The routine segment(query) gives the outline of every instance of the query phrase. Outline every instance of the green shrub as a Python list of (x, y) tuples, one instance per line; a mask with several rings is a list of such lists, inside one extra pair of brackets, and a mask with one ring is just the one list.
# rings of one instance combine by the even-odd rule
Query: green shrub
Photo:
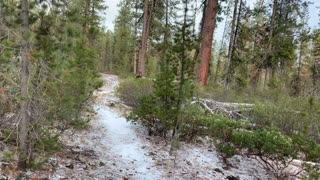
[(87, 128), (89, 125), (90, 119), (88, 118), (79, 118), (77, 119), (71, 120), (69, 123), (70, 126), (76, 129), (78, 129), (78, 130)]
[(137, 122), (150, 129), (153, 127), (155, 122), (157, 118), (156, 117), (157, 112), (158, 110), (156, 105), (155, 107), (156, 102), (156, 98), (153, 96), (144, 96), (139, 99), (139, 106), (138, 106), (131, 112), (127, 118), (129, 120), (136, 123)]
[(301, 134), (306, 135), (318, 142), (320, 142), (320, 136), (319, 132), (320, 126), (320, 110), (320, 102), (304, 98), (280, 97), (277, 101), (272, 102), (268, 101), (262, 103), (260, 102), (256, 103), (253, 112), (248, 115), (252, 121), (259, 127), (270, 127), (274, 126), (280, 129), (284, 133), (288, 135)]
[(56, 152), (60, 151), (62, 147), (60, 146), (59, 141), (60, 134), (55, 134), (50, 131), (51, 130), (45, 129), (43, 129), (42, 128), (40, 136), (41, 135), (39, 139), (37, 139), (35, 146), (35, 151), (37, 152), (44, 153), (47, 155), (51, 155)]
[(320, 161), (320, 145), (315, 142), (312, 138), (301, 135), (294, 135), (293, 137), (293, 141), (296, 148), (297, 149), (302, 153), (304, 154), (305, 158), (305, 160), (309, 161), (318, 162)]
[(308, 163), (304, 163), (303, 166), (305, 169), (307, 173), (308, 174), (304, 175), (302, 179), (307, 179), (316, 180), (320, 179), (320, 166), (318, 165), (316, 165)]
[(242, 149), (246, 149), (248, 153), (280, 160), (292, 157), (295, 157), (297, 152), (294, 148), (293, 142), (291, 138), (282, 134), (279, 130), (273, 129), (257, 129), (252, 131), (248, 130), (237, 130), (233, 132), (233, 136), (232, 141), (234, 145)]
[(133, 79), (127, 79), (121, 82), (118, 88), (117, 89), (117, 94), (120, 99), (127, 105), (133, 107), (137, 107), (139, 104), (139, 99), (145, 96), (147, 96), (153, 93), (154, 88), (153, 87), (153, 81), (149, 79), (145, 78), (141, 78), (135, 79), (131, 78)]
[(180, 132), (181, 136), (189, 139), (190, 141), (194, 136), (198, 135), (205, 134), (203, 121), (200, 120), (203, 119), (204, 119), (206, 115), (206, 114), (203, 108), (202, 108), (197, 104), (191, 104), (187, 105), (183, 108), (181, 113), (179, 117), (180, 118), (182, 123), (180, 128)]

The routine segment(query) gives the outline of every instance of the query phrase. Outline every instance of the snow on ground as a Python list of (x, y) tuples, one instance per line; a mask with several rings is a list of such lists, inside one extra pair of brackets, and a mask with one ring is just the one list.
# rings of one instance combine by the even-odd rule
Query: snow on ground
[(242, 179), (246, 180), (261, 179), (272, 179), (255, 160), (236, 156), (228, 160), (232, 163), (233, 167), (229, 168), (224, 167), (221, 159), (212, 144), (208, 143), (193, 144), (181, 142), (179, 150), (173, 155), (169, 155), (170, 143), (160, 137), (148, 136), (144, 128), (138, 125), (134, 125), (126, 121), (121, 110), (118, 105), (113, 106), (109, 106), (110, 102), (119, 101), (114, 94), (114, 90), (119, 82), (117, 76), (104, 74), (103, 77), (105, 84), (100, 91), (96, 93), (97, 98), (95, 108), (97, 115), (95, 120), (92, 120), (90, 128), (73, 134), (66, 134), (62, 139), (65, 144), (74, 148), (76, 152), (81, 152), (76, 156), (62, 153), (53, 158), (57, 164), (55, 170), (50, 173), (48, 178), (53, 180), (66, 179), (84, 179), (88, 180), (93, 179), (126, 179), (149, 180), (172, 179), (176, 180), (195, 179)]
[[(237, 179), (246, 180), (261, 180), (276, 179), (265, 171), (259, 163), (254, 159), (243, 157), (238, 155), (228, 159), (228, 161), (232, 166), (228, 167), (223, 163), (213, 144), (207, 138), (199, 138), (197, 143), (189, 143), (181, 142), (180, 147), (173, 155), (169, 155), (170, 146), (170, 142), (159, 137), (152, 136), (148, 136), (146, 131), (143, 127), (127, 122), (124, 116), (131, 109), (119, 103), (113, 103), (119, 101), (114, 92), (119, 82), (118, 76), (103, 74), (102, 77), (105, 82), (104, 86), (99, 91), (95, 93), (96, 101), (94, 107), (96, 114), (96, 118), (90, 122), (90, 127), (85, 130), (65, 133), (61, 140), (71, 150), (58, 153), (52, 157), (45, 167), (37, 171), (28, 171), (27, 175), (33, 179), (45, 179), (60, 180), (65, 179), (76, 180), (80, 179), (91, 180), (121, 179), (128, 180), (160, 180), (164, 179), (173, 180), (192, 180), (196, 179), (203, 180)], [(298, 170), (301, 165), (300, 161), (292, 165), (291, 169)], [(10, 175), (5, 177), (12, 179)], [(4, 174), (0, 170), (0, 175)]]

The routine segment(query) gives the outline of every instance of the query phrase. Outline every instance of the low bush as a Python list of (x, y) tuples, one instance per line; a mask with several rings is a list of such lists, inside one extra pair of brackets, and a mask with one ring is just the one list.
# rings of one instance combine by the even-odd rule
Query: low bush
[(153, 87), (153, 81), (149, 79), (145, 78), (140, 78), (136, 79), (132, 78), (131, 79), (127, 79), (122, 81), (119, 85), (117, 89), (117, 94), (120, 99), (127, 105), (133, 107), (137, 107), (139, 103), (139, 99), (140, 99), (145, 96), (147, 96), (153, 93), (154, 88)]
[(206, 134), (214, 138), (216, 143), (216, 147), (223, 157), (223, 158), (226, 163), (226, 158), (230, 157), (236, 154), (240, 154), (249, 156), (256, 157), (266, 169), (274, 174), (277, 178), (286, 178), (290, 175), (283, 171), (288, 166), (292, 159), (296, 158), (300, 155), (304, 155), (302, 159), (317, 162), (320, 160), (320, 145), (313, 140), (303, 135), (290, 136), (283, 134), (278, 128), (264, 127), (263, 128), (255, 126), (246, 120), (234, 120), (218, 115), (214, 115), (200, 120), (201, 124), (200, 126), (205, 126)]
[(260, 127), (270, 127), (274, 126), (280, 129), (284, 133), (291, 136), (298, 134), (302, 134), (308, 136), (319, 143), (320, 141), (320, 120), (320, 102), (313, 100), (313, 98), (308, 99), (304, 98), (281, 97), (277, 101), (271, 102), (272, 101), (267, 101), (263, 103), (259, 102), (255, 104), (254, 110), (248, 115), (255, 124)]

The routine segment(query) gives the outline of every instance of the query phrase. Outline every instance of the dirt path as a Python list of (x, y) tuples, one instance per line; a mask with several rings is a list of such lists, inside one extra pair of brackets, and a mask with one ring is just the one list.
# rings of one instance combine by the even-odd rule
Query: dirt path
[(91, 127), (87, 130), (78, 132), (71, 136), (66, 136), (63, 138), (66, 144), (75, 147), (81, 152), (93, 152), (91, 153), (80, 153), (76, 159), (68, 157), (67, 155), (57, 157), (58, 164), (56, 170), (50, 175), (49, 179), (135, 179), (141, 180), (174, 179), (226, 179), (230, 178), (251, 179), (268, 179), (265, 172), (256, 161), (236, 156), (230, 159), (234, 167), (226, 169), (211, 143), (203, 143), (195, 145), (191, 144), (181, 143), (181, 148), (176, 154), (176, 156), (170, 156), (168, 153), (170, 147), (163, 139), (156, 137), (149, 137), (142, 127), (128, 123), (117, 106), (109, 107), (110, 101), (118, 101), (113, 92), (119, 81), (116, 75), (103, 75), (105, 84), (97, 94), (97, 99), (95, 107), (97, 118), (91, 122)]
[[(174, 180), (221, 180), (225, 179), (242, 180), (263, 180), (276, 179), (266, 172), (256, 160), (247, 157), (237, 156), (227, 159), (232, 166), (226, 167), (222, 161), (213, 144), (209, 138), (199, 138), (193, 143), (187, 143), (181, 142), (180, 147), (173, 156), (169, 155), (170, 144), (163, 139), (158, 137), (150, 137), (143, 127), (132, 124), (124, 119), (124, 114), (130, 110), (114, 102), (119, 102), (114, 93), (115, 89), (119, 83), (118, 77), (114, 75), (108, 75), (104, 74), (102, 77), (105, 83), (103, 87), (95, 94), (97, 98), (95, 102), (94, 109), (96, 114), (95, 118), (90, 123), (90, 127), (84, 130), (73, 132), (69, 130), (61, 137), (61, 141), (66, 145), (65, 151), (57, 154), (50, 158), (48, 162), (44, 163), (40, 170), (30, 170), (25, 174), (32, 179), (69, 180), (106, 180), (110, 179), (119, 180), (161, 180), (165, 179)], [(0, 179), (15, 179), (17, 174), (11, 175), (5, 172), (1, 172), (0, 168)], [(0, 167), (6, 166), (6, 163), (0, 162)], [(296, 167), (292, 170), (299, 170)]]

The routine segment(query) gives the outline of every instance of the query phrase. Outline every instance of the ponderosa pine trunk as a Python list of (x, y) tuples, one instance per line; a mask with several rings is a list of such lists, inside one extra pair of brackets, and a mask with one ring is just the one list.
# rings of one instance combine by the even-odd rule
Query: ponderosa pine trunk
[(139, 56), (138, 71), (139, 76), (144, 76), (145, 74), (145, 61), (147, 49), (147, 45), (149, 36), (149, 32), (151, 19), (153, 8), (153, 4), (154, 0), (151, 0), (151, 5), (149, 10), (149, 0), (145, 0), (144, 7), (144, 20), (142, 34), (142, 39), (141, 46), (139, 50)]
[(22, 35), (23, 39), (21, 51), (21, 93), (22, 99), (20, 105), (20, 111), (19, 134), (19, 156), (18, 169), (25, 170), (27, 166), (28, 146), (28, 132), (30, 120), (29, 111), (29, 57), (28, 59), (29, 51), (29, 44), (28, 40), (29, 26), (29, 5), (28, 0), (21, 0), (21, 9), (22, 31)]
[(199, 77), (200, 82), (203, 87), (207, 85), (207, 81), (208, 79), (210, 62), (211, 58), (211, 54), (213, 39), (213, 35), (215, 27), (216, 21), (216, 16), (218, 8), (218, 0), (209, 0), (207, 5), (206, 8), (202, 31), (201, 34), (201, 42), (199, 54), (199, 59), (201, 60), (200, 65), (199, 69), (198, 67), (197, 77)]
[(232, 24), (230, 37), (228, 53), (227, 68), (225, 78), (224, 88), (227, 89), (229, 85), (231, 76), (231, 69), (233, 54), (235, 46), (236, 27), (237, 14), (238, 2), (240, 1), (236, 0), (235, 1), (233, 15), (232, 20)]

